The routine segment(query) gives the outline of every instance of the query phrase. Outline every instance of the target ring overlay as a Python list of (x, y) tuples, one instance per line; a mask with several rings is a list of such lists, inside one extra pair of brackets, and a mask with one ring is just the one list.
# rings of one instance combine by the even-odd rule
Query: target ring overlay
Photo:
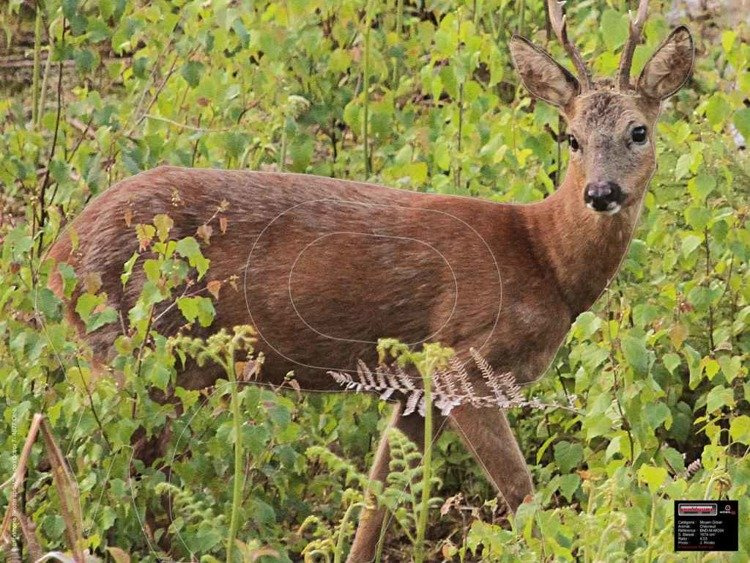
[[(424, 342), (439, 342), (447, 346), (468, 345), (481, 349), (490, 340), (500, 317), (502, 306), (502, 280), (500, 268), (485, 236), (492, 236), (493, 226), (480, 208), (494, 203), (468, 198), (420, 194), (354, 182), (333, 183), (328, 179), (286, 174), (287, 186), (275, 186), (276, 195), (262, 202), (278, 209), (272, 219), (257, 229), (241, 276), (248, 319), (259, 333), (258, 348), (266, 354), (263, 379), (273, 381), (292, 370), (302, 389), (321, 390), (336, 388), (329, 377), (321, 377), (325, 371), (352, 371), (360, 359), (370, 366), (376, 361), (376, 345), (379, 338), (395, 338), (416, 348)], [(309, 184), (300, 190), (291, 179)]]

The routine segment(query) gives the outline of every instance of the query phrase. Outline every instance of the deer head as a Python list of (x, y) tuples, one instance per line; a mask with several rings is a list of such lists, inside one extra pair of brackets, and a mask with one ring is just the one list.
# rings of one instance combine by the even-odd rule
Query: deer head
[(601, 215), (615, 215), (625, 209), (639, 209), (647, 185), (656, 165), (653, 143), (653, 132), (662, 101), (677, 92), (688, 79), (693, 65), (694, 49), (691, 34), (685, 26), (677, 27), (653, 54), (634, 83), (629, 79), (632, 57), (646, 19), (648, 0), (641, 0), (635, 18), (631, 19), (629, 37), (623, 50), (617, 79), (592, 80), (579, 52), (567, 36), (566, 23), (559, 3), (555, 0), (548, 0), (551, 27), (576, 67), (577, 78), (552, 58), (546, 51), (520, 36), (513, 36), (510, 45), (512, 59), (526, 89), (535, 97), (558, 107), (566, 122), (571, 155), (567, 175), (579, 191), (577, 195), (579, 204)]

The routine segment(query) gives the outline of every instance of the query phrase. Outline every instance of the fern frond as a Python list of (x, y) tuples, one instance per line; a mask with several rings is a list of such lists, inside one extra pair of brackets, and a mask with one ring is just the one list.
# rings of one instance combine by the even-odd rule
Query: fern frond
[[(402, 415), (407, 416), (413, 413), (418, 408), (423, 404), (422, 398), (423, 398), (421, 390), (416, 390), (409, 395), (406, 401), (405, 409)], [(421, 408), (420, 410), (420, 414), (424, 414)]]
[[(464, 364), (455, 356), (450, 359), (448, 368), (438, 370), (432, 375), (433, 387), (433, 404), (446, 417), (456, 407), (463, 404), (469, 404), (476, 408), (498, 408), (529, 407), (534, 409), (561, 408), (578, 412), (573, 406), (552, 405), (543, 403), (537, 398), (525, 399), (521, 388), (510, 371), (498, 375), (489, 362), (476, 349), (470, 348), (471, 358), (483, 380), (482, 392), (478, 392)], [(336, 382), (347, 390), (377, 392), (382, 400), (387, 400), (395, 394), (400, 394), (405, 401), (403, 416), (418, 412), (424, 417), (425, 412), (424, 391), (416, 386), (413, 378), (400, 365), (380, 365), (373, 371), (360, 359), (357, 363), (356, 376), (346, 372), (332, 371), (328, 372)]]

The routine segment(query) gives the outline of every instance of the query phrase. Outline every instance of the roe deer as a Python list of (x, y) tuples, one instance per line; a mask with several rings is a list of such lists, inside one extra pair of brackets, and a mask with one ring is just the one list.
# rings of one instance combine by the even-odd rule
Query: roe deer
[[(694, 52), (692, 38), (685, 26), (675, 29), (651, 57), (638, 78), (631, 83), (629, 66), (646, 17), (647, 0), (641, 0), (622, 54), (617, 80), (592, 80), (578, 51), (568, 39), (560, 4), (548, 0), (551, 25), (575, 65), (578, 79), (527, 39), (514, 35), (509, 46), (515, 67), (531, 95), (557, 107), (568, 124), (570, 163), (557, 191), (542, 201), (525, 205), (501, 204), (472, 198), (411, 192), (357, 182), (297, 174), (160, 167), (121, 181), (90, 203), (72, 223), (80, 241), (74, 251), (69, 236), (62, 236), (51, 249), (50, 257), (73, 265), (79, 276), (98, 271), (109, 304), (122, 312), (132, 307), (145, 278), (138, 264), (125, 288), (120, 281), (122, 267), (138, 247), (128, 223), (150, 223), (156, 214), (166, 213), (174, 220), (173, 237), (192, 236), (221, 206), (227, 232), (215, 234), (204, 250), (211, 267), (197, 286), (235, 274), (245, 283), (236, 291), (227, 288), (215, 302), (216, 315), (211, 327), (194, 329), (198, 336), (243, 323), (255, 326), (265, 358), (260, 379), (279, 384), (291, 369), (303, 390), (338, 390), (328, 370), (354, 370), (359, 359), (372, 366), (376, 361), (375, 342), (385, 336), (417, 345), (430, 339), (454, 348), (463, 359), (474, 346), (500, 372), (511, 372), (519, 383), (532, 382), (546, 370), (576, 316), (590, 307), (615, 275), (629, 245), (655, 165), (653, 138), (661, 102), (679, 90), (691, 74)], [(512, 511), (533, 491), (530, 475), (502, 410), (462, 404), (447, 417)], [(385, 509), (373, 506), (362, 513), (349, 561), (367, 561), (373, 557)], [(178, 384), (193, 389), (211, 386), (222, 373), (218, 367), (189, 364), (178, 375)], [(112, 323), (86, 335), (97, 357), (104, 362), (121, 326)], [(390, 423), (418, 444), (423, 444), (421, 415), (400, 416), (398, 406)], [(159, 315), (152, 329), (173, 335), (185, 321), (174, 306)], [(383, 481), (388, 473), (388, 442), (382, 437), (371, 472), (371, 479)], [(80, 329), (73, 295), (66, 312)], [(50, 284), (60, 294), (60, 278)]]

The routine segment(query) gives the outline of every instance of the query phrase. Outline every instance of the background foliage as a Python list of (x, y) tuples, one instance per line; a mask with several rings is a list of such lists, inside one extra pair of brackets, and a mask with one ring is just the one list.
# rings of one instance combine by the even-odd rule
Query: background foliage
[[(567, 150), (553, 139), (562, 126), (553, 108), (532, 102), (520, 89), (505, 46), (512, 32), (521, 31), (566, 60), (546, 29), (542, 0), (370, 0), (203, 1), (49, 0), (37, 2), (12, 0), (0, 9), (3, 50), (0, 149), (1, 220), (0, 296), (0, 481), (10, 476), (34, 412), (45, 412), (79, 483), (88, 548), (100, 556), (155, 560), (169, 535), (174, 558), (224, 558), (231, 501), (233, 431), (228, 384), (210, 393), (177, 391), (184, 414), (151, 401), (148, 392), (173, 380), (176, 350), (148, 330), (149, 309), (166, 294), (145, 294), (128, 318), (134, 330), (117, 345), (124, 384), (90, 377), (86, 349), (62, 318), (60, 303), (45, 286), (52, 265), (41, 258), (62, 227), (91, 199), (119, 179), (160, 164), (284, 170), (374, 181), (409, 189), (528, 203), (551, 193)], [(748, 375), (750, 307), (750, 171), (743, 139), (750, 139), (750, 50), (747, 24), (709, 10), (691, 23), (699, 51), (694, 78), (664, 109), (658, 134), (658, 168), (636, 236), (619, 277), (593, 310), (580, 316), (547, 376), (527, 391), (548, 403), (572, 400), (581, 413), (521, 409), (510, 413), (539, 490), (510, 526), (478, 469), (451, 432), (441, 437), (434, 463), (441, 481), (436, 493), (452, 500), (433, 513), (427, 552), (431, 560), (672, 560), (672, 499), (739, 498), (741, 515), (750, 514), (750, 382)], [(323, 560), (351, 539), (354, 519), (343, 514), (361, 500), (365, 472), (387, 406), (365, 396), (279, 394), (247, 385), (240, 390), (245, 480), (238, 538), (246, 560)], [(599, 74), (613, 73), (627, 32), (626, 1), (569, 2), (570, 31)], [(22, 501), (45, 550), (65, 549), (64, 524), (49, 470), (35, 446)], [(148, 469), (131, 460), (131, 438), (139, 424), (156, 433), (168, 417), (174, 420), (169, 459)], [(635, 51), (635, 72), (675, 22), (686, 20), (663, 2), (653, 1), (644, 44)], [(410, 549), (406, 536), (413, 497), (389, 499), (401, 527), (393, 524), (384, 557), (404, 561)], [(65, 271), (67, 286), (86, 284), (81, 311), (90, 326), (117, 319), (117, 313), (105, 308), (95, 280), (77, 280)], [(200, 260), (194, 240), (164, 251), (152, 274), (161, 281), (166, 265)], [(750, 560), (750, 526), (743, 526), (739, 554), (689, 555), (692, 560)], [(186, 318), (203, 322), (213, 311), (209, 300), (181, 303)], [(174, 520), (147, 518), (147, 509), (168, 502)], [(8, 505), (8, 487), (0, 491), (0, 505)], [(149, 236), (167, 229), (164, 219)]]

